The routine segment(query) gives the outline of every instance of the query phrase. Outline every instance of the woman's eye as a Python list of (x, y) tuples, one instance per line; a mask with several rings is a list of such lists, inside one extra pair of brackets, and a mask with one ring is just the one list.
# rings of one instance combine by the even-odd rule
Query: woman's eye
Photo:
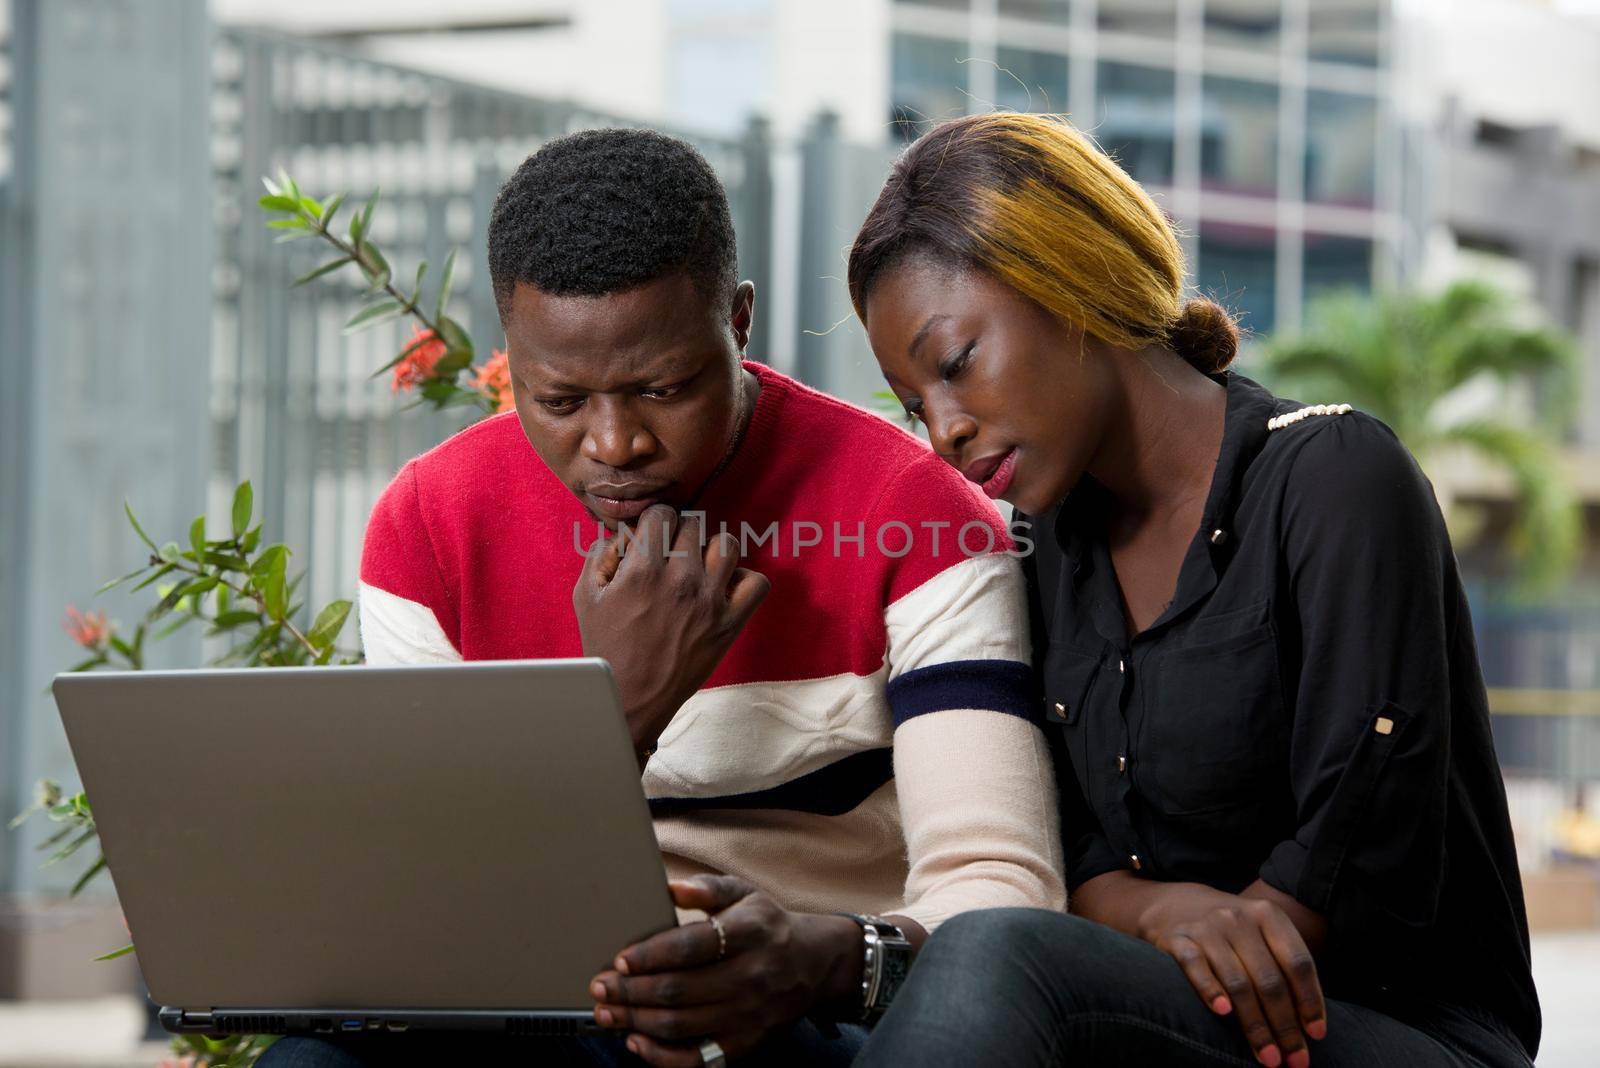
[(945, 359), (941, 364), (939, 369), (942, 378), (946, 380), (952, 379), (963, 371), (971, 361), (976, 347), (976, 342), (970, 342), (962, 348)]
[(568, 414), (577, 408), (580, 402), (580, 398), (566, 397), (542, 398), (537, 402), (552, 414)]

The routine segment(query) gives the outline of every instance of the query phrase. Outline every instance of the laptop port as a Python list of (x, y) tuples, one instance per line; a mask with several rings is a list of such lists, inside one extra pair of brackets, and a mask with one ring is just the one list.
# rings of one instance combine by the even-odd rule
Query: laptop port
[(399, 1020), (390, 1020), (386, 1022), (386, 1029), (391, 1032), (403, 1032), (407, 1030), (409, 1026), (408, 1022)]
[(328, 1019), (317, 1019), (312, 1022), (312, 1031), (322, 1033), (328, 1033), (334, 1031), (334, 1025), (332, 1020)]
[(340, 1028), (344, 1031), (358, 1031), (362, 1030), (364, 1025), (362, 1020), (358, 1019), (343, 1020)]

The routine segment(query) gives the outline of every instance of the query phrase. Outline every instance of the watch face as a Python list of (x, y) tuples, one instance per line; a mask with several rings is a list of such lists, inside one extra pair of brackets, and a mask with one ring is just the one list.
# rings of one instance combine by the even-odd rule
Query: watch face
[(879, 947), (883, 958), (878, 1001), (886, 1007), (907, 978), (913, 958), (910, 946), (902, 943), (888, 943)]

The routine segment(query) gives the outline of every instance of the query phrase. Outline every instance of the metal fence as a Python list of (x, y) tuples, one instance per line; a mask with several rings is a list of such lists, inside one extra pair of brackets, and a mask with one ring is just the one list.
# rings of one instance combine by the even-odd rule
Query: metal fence
[[(213, 54), (216, 253), (211, 402), (213, 437), (211, 510), (222, 515), (235, 482), (251, 477), (272, 537), (287, 541), (308, 573), (307, 592), (313, 604), (351, 594), (355, 586), (361, 535), (370, 506), (399, 465), (465, 424), (461, 408), (448, 413), (401, 412), (411, 398), (396, 398), (370, 375), (403, 347), (411, 324), (402, 322), (348, 337), (341, 330), (360, 292), (339, 274), (295, 291), (289, 282), (328, 254), (314, 242), (274, 245), (255, 204), (263, 177), (283, 167), (313, 196), (348, 190), (355, 206), (375, 189), (383, 193), (372, 231), (393, 262), (396, 278), (410, 279), (420, 257), (438, 270), (449, 248), (457, 247), (455, 316), (470, 330), (483, 356), (503, 343), (485, 263), (487, 221), (499, 183), (545, 140), (582, 128), (629, 125), (628, 121), (563, 102), (532, 99), (377, 62), (303, 40), (229, 28), (218, 33)], [(692, 138), (727, 185), (740, 241), (742, 275), (766, 285), (771, 249), (770, 153), (763, 124), (753, 122), (743, 140)]]

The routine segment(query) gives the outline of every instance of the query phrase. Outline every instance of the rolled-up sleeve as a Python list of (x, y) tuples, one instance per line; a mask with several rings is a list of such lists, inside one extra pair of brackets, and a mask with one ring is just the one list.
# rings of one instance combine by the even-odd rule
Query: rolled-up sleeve
[(1449, 653), (1457, 581), (1444, 524), (1431, 487), (1408, 452), (1381, 423), (1353, 414), (1316, 428), (1300, 450), (1284, 492), (1281, 540), (1302, 653), (1298, 678), (1284, 679), (1293, 703), (1290, 772), (1296, 808), (1295, 833), (1274, 847), (1259, 872), (1263, 880), (1327, 917), (1331, 942), (1380, 946), (1433, 923), (1443, 877), (1451, 712)]

